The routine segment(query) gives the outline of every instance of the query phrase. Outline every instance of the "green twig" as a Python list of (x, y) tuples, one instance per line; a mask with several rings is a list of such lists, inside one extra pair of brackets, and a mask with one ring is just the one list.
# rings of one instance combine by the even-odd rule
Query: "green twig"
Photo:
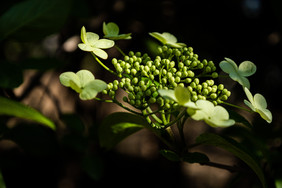
[(117, 76), (117, 73), (116, 73), (108, 67), (103, 63), (102, 63), (98, 57), (92, 52), (91, 53), (94, 58), (104, 69)]
[(229, 103), (225, 102), (222, 103), (226, 105), (227, 105), (240, 109), (244, 110), (248, 112), (251, 112), (252, 114), (253, 111), (243, 107)]
[(126, 54), (116, 45), (113, 46), (124, 56), (126, 56)]

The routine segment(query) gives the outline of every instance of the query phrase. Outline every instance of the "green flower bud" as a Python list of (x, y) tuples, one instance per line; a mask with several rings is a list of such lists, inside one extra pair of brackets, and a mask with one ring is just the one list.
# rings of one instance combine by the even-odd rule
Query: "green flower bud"
[(167, 78), (163, 77), (165, 78), (161, 78), (163, 79), (161, 80), (163, 84), (166, 84), (167, 82)]
[(134, 52), (132, 51), (130, 51), (129, 54), (129, 56), (132, 56), (130, 57), (134, 56)]
[(209, 91), (206, 87), (205, 89), (203, 89), (202, 93), (205, 97), (206, 96), (209, 94)]
[(198, 85), (200, 81), (198, 78), (196, 78), (192, 81), (195, 82), (196, 85)]
[(209, 66), (208, 65), (205, 69), (205, 73), (206, 72), (208, 73), (212, 71), (211, 67)]
[(130, 100), (134, 100), (135, 98), (134, 94), (130, 93), (129, 92), (128, 97)]
[(136, 77), (135, 76), (132, 80), (132, 84), (136, 85), (138, 82), (138, 78)]
[(176, 78), (175, 76), (175, 82), (178, 83), (181, 81), (181, 78), (177, 76)]
[(118, 62), (116, 58), (113, 58), (112, 61), (113, 66), (114, 64), (118, 64), (116, 63)]
[(184, 63), (187, 67), (188, 66), (193, 62), (189, 60), (185, 60)]
[(135, 100), (130, 100), (129, 102), (133, 107), (136, 103)]
[(137, 70), (133, 68), (134, 69), (131, 69), (130, 73), (131, 71), (131, 75), (135, 76), (137, 74)]
[(162, 49), (164, 52), (168, 50), (168, 47), (167, 46), (163, 46)]
[(188, 73), (189, 78), (190, 77), (194, 77), (194, 75), (195, 75), (193, 71), (189, 70)]
[(141, 52), (137, 52), (134, 54), (138, 57), (141, 57), (142, 53), (141, 55)]
[(131, 57), (127, 56), (124, 56), (124, 61), (129, 61), (129, 58)]
[(207, 66), (208, 64), (208, 62), (205, 58), (202, 62), (204, 66)]
[(116, 97), (115, 96), (115, 91), (111, 91), (113, 90), (109, 91), (109, 96), (112, 98)]
[(141, 100), (135, 100), (135, 105), (137, 106), (141, 106), (142, 102), (141, 104)]
[(192, 79), (190, 78), (186, 78), (185, 81), (185, 83), (191, 83), (192, 81)]
[(109, 90), (111, 90), (113, 87), (113, 83), (108, 83), (107, 88)]
[(128, 91), (133, 92), (134, 90), (133, 86), (130, 85), (128, 88)]
[(218, 90), (222, 91), (224, 89), (224, 85), (223, 84), (219, 84), (218, 86)]
[(217, 98), (217, 94), (216, 93), (212, 93), (210, 96), (211, 99), (216, 99)]
[(212, 74), (212, 78), (217, 78), (218, 77), (218, 73), (217, 72), (213, 72)]
[(181, 87), (185, 87), (184, 83), (179, 83), (178, 86)]
[(202, 85), (203, 88), (207, 88), (208, 86), (209, 85), (205, 82), (203, 82)]
[(165, 105), (164, 104), (164, 99), (162, 97), (158, 97), (156, 102), (161, 106)]
[(147, 96), (151, 96), (152, 93), (151, 90), (146, 90), (145, 95)]
[(155, 76), (160, 74), (160, 72), (157, 68), (153, 73)]
[(156, 98), (151, 97), (149, 100), (149, 103), (154, 104), (152, 103), (156, 103)]
[(213, 85), (212, 87), (212, 91), (211, 92), (215, 93), (217, 91), (217, 87), (219, 86)]

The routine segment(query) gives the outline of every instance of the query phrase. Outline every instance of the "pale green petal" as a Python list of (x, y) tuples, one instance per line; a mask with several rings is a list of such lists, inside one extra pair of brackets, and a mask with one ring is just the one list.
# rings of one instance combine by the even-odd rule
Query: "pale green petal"
[(80, 82), (80, 81), (77, 75), (73, 72), (65, 72), (61, 74), (60, 73), (59, 79), (62, 85), (67, 86), (65, 87), (70, 87), (70, 80), (72, 80), (78, 84), (79, 86)]
[(256, 71), (256, 65), (250, 61), (246, 61), (242, 62), (239, 66), (239, 74), (243, 76), (249, 76), (253, 75)]
[(158, 92), (162, 97), (167, 98), (172, 100), (177, 101), (175, 94), (175, 92), (176, 91), (172, 90), (159, 89)]
[(212, 114), (214, 109), (214, 104), (212, 102), (205, 100), (197, 100), (196, 103), (197, 107), (201, 110), (205, 112), (207, 114)]
[(82, 91), (80, 86), (79, 82), (73, 81), (75, 80), (70, 80), (69, 84), (70, 82), (70, 87), (78, 93), (80, 93)]
[(86, 32), (86, 30), (84, 26), (81, 28), (81, 39), (83, 43), (87, 43)]
[(119, 29), (118, 25), (112, 22), (109, 22), (107, 25), (104, 21), (103, 25), (103, 29), (104, 35), (106, 35), (117, 36), (119, 33)]
[(87, 32), (86, 35), (87, 40), (87, 44), (93, 45), (95, 42), (99, 40), (99, 35), (95, 33), (91, 32)]
[(108, 35), (104, 36), (104, 37), (109, 39), (112, 40), (121, 40), (123, 39), (127, 40), (132, 38), (130, 35), (132, 34), (130, 33), (126, 34), (121, 34), (116, 36)]
[(90, 88), (94, 89), (99, 92), (100, 92), (107, 88), (107, 83), (101, 80), (97, 79), (94, 80), (88, 83), (85, 87), (86, 88)]
[(167, 43), (176, 43), (177, 42), (177, 38), (173, 35), (167, 32), (164, 32), (162, 35), (163, 38), (165, 39)]
[(103, 39), (101, 39), (92, 44), (97, 48), (105, 49), (113, 47), (115, 43), (114, 42), (113, 40)]
[(166, 44), (172, 47), (179, 48), (184, 47), (187, 45), (183, 43), (177, 43), (167, 42)]
[(249, 90), (248, 88), (244, 87), (244, 90), (247, 97), (251, 104), (254, 105), (254, 100), (253, 96)]
[(176, 87), (174, 91), (175, 93), (176, 101), (180, 104), (178, 105), (182, 105), (182, 106), (186, 103), (190, 101), (191, 95), (191, 94), (187, 88), (181, 87)]
[(163, 44), (166, 44), (167, 42), (167, 40), (162, 36), (163, 35), (157, 32), (153, 32), (148, 34), (150, 34), (150, 35), (158, 40)]
[(90, 82), (85, 86), (80, 94), (80, 98), (83, 100), (90, 100), (96, 97), (98, 93), (102, 91), (107, 88), (107, 84), (104, 81), (100, 80), (94, 80)]
[(225, 72), (229, 74), (233, 72), (237, 72), (238, 70), (237, 64), (232, 60), (228, 58), (224, 58), (226, 59), (222, 61), (219, 63), (220, 68)]
[(91, 81), (93, 81), (95, 78), (93, 74), (89, 71), (87, 70), (81, 70), (76, 73), (76, 74), (80, 80), (81, 86), (82, 88), (86, 86), (85, 85)]
[(249, 101), (245, 100), (244, 99), (244, 103), (250, 108), (251, 108), (252, 111), (256, 112), (256, 109), (255, 108)]
[(77, 45), (79, 46), (78, 47), (82, 50), (85, 51), (90, 52), (94, 51), (95, 48), (92, 46), (88, 44), (81, 43)]
[(198, 107), (197, 107), (195, 103), (190, 101), (182, 105), (185, 107), (197, 110), (198, 109), (200, 108)]
[[(201, 110), (194, 110), (196, 111), (192, 110), (192, 111), (189, 109), (188, 108), (188, 112), (191, 117), (193, 119), (199, 121), (199, 120), (203, 120), (207, 118), (207, 114)], [(191, 113), (193, 112), (193, 114), (190, 114)]]
[(249, 81), (246, 77), (240, 76), (238, 80), (237, 80), (239, 84), (240, 84), (244, 87), (248, 88), (249, 90), (250, 86), (250, 82)]
[(254, 95), (254, 106), (259, 109), (263, 109), (267, 108), (267, 103), (265, 97), (258, 93)]
[(229, 114), (225, 108), (221, 106), (215, 106), (214, 109), (212, 116), (213, 119), (224, 120), (228, 120), (229, 118)]
[(264, 119), (269, 123), (273, 122), (272, 121), (272, 113), (267, 109), (260, 109), (262, 110), (258, 109), (257, 110), (257, 111), (263, 119)]
[(93, 51), (94, 54), (103, 59), (107, 59), (108, 58), (108, 54), (103, 50), (98, 48), (94, 48)]

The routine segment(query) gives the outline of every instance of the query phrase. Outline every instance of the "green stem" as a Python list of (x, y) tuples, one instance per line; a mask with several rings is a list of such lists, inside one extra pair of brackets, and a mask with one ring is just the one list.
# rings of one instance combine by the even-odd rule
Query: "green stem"
[(174, 120), (164, 126), (168, 127), (172, 125), (178, 121), (185, 115), (186, 111), (187, 110), (183, 110), (180, 114), (180, 115), (177, 116)]
[(124, 56), (126, 56), (126, 54), (116, 45), (113, 46)]
[(229, 103), (225, 102), (222, 103), (226, 105), (227, 105), (240, 109), (247, 111), (252, 113), (253, 111), (243, 107)]
[(117, 100), (115, 99), (113, 99), (114, 104), (115, 103), (126, 110), (135, 114), (140, 115), (142, 116), (143, 114), (139, 112), (137, 112), (125, 106)]
[(157, 121), (158, 123), (163, 124), (163, 121), (156, 116), (157, 115), (151, 112), (153, 112), (150, 107), (147, 107), (147, 111), (150, 113), (152, 113), (152, 115), (151, 115), (153, 119)]
[(92, 52), (91, 53), (92, 55), (97, 62), (105, 69), (111, 73), (117, 76), (117, 73), (116, 73), (108, 67), (103, 63), (102, 63), (98, 57)]
[(112, 103), (113, 103), (113, 100), (109, 100), (103, 99), (97, 97), (93, 99), (95, 99), (95, 100), (103, 102)]

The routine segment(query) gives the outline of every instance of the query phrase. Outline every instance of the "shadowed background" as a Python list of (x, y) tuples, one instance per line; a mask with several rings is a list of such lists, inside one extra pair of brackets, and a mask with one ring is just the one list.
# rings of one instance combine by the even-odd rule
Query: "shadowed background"
[[(151, 49), (154, 42), (147, 32), (169, 32), (175, 35), (179, 41), (193, 47), (200, 60), (205, 59), (212, 60), (217, 64), (226, 57), (233, 59), (237, 64), (248, 59), (257, 65), (257, 73), (250, 78), (252, 92), (264, 95), (273, 114), (273, 123), (269, 125), (259, 120), (254, 121), (254, 116), (245, 116), (250, 120), (261, 125), (254, 130), (264, 144), (273, 149), (273, 156), (270, 167), (266, 168), (269, 187), (275, 187), (271, 179), (281, 173), (281, 121), (281, 102), (280, 97), (282, 61), (280, 57), (282, 50), (281, 36), (282, 16), (282, 3), (278, 0), (223, 0), (213, 1), (195, 0), (179, 1), (167, 0), (163, 1), (131, 0), (107, 0), (101, 1), (91, 0), (38, 0), (20, 1), (13, 0), (0, 2), (0, 95), (5, 96), (32, 106), (56, 122), (58, 130), (53, 132), (47, 128), (9, 117), (0, 117), (0, 123), (2, 136), (0, 143), (0, 163), (4, 179), (8, 188), (22, 185), (30, 187), (57, 187), (61, 188), (118, 186), (131, 187), (157, 186), (164, 187), (250, 187), (257, 177), (238, 177), (232, 173), (224, 170), (192, 164), (174, 163), (163, 158), (158, 152), (162, 145), (150, 131), (143, 130), (129, 137), (116, 146), (114, 150), (108, 152), (98, 146), (97, 127), (103, 118), (111, 112), (122, 111), (115, 105), (101, 103), (97, 101), (80, 101), (76, 94), (60, 84), (58, 78), (59, 74), (66, 71), (77, 71), (84, 68), (92, 71), (95, 77), (109, 82), (115, 78), (99, 66), (89, 54), (77, 49), (77, 45), (80, 41), (80, 30), (83, 25), (87, 30), (102, 35), (102, 23), (113, 21), (119, 25), (121, 33), (132, 33), (133, 39), (128, 41), (117, 41), (118, 45), (127, 53), (129, 50), (154, 53)], [(223, 150), (203, 147), (198, 150), (207, 152), (211, 160), (231, 165), (237, 164), (244, 166), (242, 162)], [(206, 131), (220, 132), (196, 121), (185, 129), (187, 143), (192, 143), (199, 134)], [(241, 105), (244, 98), (241, 87), (225, 80), (220, 81), (232, 84), (228, 86), (232, 93), (231, 101)], [(122, 57), (115, 49), (107, 50), (110, 59), (105, 62), (110, 64), (111, 57)]]

